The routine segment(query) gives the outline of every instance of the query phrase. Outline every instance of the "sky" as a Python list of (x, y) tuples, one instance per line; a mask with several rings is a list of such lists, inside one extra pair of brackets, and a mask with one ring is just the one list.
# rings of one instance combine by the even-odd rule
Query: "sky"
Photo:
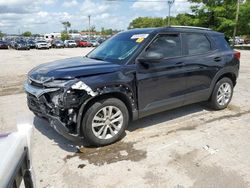
[[(130, 22), (135, 18), (140, 16), (157, 17), (166, 17), (168, 14), (168, 8), (166, 0), (0, 0), (0, 31), (10, 34), (17, 34), (26, 31), (30, 31), (33, 33), (39, 33), (41, 34), (55, 32), (60, 32), (63, 30), (62, 21), (68, 21), (72, 24), (70, 29), (75, 29), (80, 31), (88, 29), (88, 15), (91, 15), (91, 25), (95, 26), (98, 31), (103, 27), (122, 30), (126, 30)], [(176, 15), (180, 13), (190, 12), (190, 4), (185, 0), (175, 0), (175, 2), (171, 9), (171, 15)]]

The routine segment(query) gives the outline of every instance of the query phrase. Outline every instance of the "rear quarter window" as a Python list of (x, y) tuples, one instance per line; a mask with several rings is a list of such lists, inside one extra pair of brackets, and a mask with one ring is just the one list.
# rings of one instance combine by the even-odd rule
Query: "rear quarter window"
[(231, 50), (231, 48), (227, 41), (226, 40), (224, 36), (225, 35), (213, 35), (215, 36), (211, 36), (211, 37), (215, 44), (217, 48), (224, 51), (229, 50)]

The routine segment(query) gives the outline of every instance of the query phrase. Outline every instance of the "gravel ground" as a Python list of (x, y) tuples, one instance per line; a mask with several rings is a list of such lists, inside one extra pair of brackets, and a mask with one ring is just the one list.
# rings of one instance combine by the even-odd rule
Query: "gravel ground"
[(250, 187), (250, 162), (249, 158), (250, 152), (250, 94), (248, 86), (250, 82), (250, 51), (242, 51), (240, 75), (233, 99), (228, 108), (222, 111), (212, 111), (199, 104), (191, 105), (151, 116), (131, 123), (126, 133), (126, 137), (119, 142), (109, 146), (100, 148), (81, 148), (79, 153), (74, 146), (48, 126), (47, 122), (33, 116), (26, 106), (26, 97), (22, 90), (22, 84), (26, 74), (31, 68), (41, 63), (63, 58), (83, 55), (92, 49), (84, 48), (62, 49), (19, 51), (12, 50), (0, 51), (1, 62), (0, 101), (0, 132), (6, 132), (15, 130), (16, 122), (21, 123), (26, 122), (34, 124), (33, 151), (33, 163), (35, 170), (37, 187), (106, 187), (110, 188), (117, 187), (162, 187), (185, 188), (189, 187), (198, 188), (243, 188)]

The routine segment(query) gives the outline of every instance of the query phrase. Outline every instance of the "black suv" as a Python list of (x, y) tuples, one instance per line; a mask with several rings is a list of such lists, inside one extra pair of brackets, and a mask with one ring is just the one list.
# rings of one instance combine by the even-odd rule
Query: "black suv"
[(232, 97), (234, 88), (238, 76), (240, 53), (232, 50), (224, 38), (223, 34), (205, 28), (191, 27), (168, 27), (162, 28), (135, 29), (119, 33), (103, 43), (84, 57), (71, 58), (41, 65), (31, 70), (28, 75), (28, 79), (25, 85), (29, 108), (38, 116), (46, 118), (59, 133), (71, 140), (78, 141), (83, 139), (92, 145), (100, 146), (110, 144), (121, 138), (129, 122), (148, 115), (189, 104), (204, 101), (208, 101), (211, 107), (217, 110), (223, 109), (227, 107)]

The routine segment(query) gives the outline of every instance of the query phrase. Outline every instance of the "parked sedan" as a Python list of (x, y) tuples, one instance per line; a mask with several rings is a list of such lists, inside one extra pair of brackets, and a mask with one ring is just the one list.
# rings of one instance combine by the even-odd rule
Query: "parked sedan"
[(30, 50), (30, 48), (27, 42), (23, 40), (18, 40), (20, 41), (16, 41), (14, 49), (15, 48), (17, 50)]
[(100, 45), (98, 41), (96, 40), (90, 40), (90, 44), (91, 43), (93, 47), (96, 47)]
[(27, 43), (29, 45), (30, 49), (32, 49), (36, 47), (36, 43), (32, 40), (28, 40)]
[(8, 49), (8, 46), (6, 42), (2, 41), (0, 41), (0, 49)]
[(36, 49), (49, 49), (50, 47), (48, 43), (44, 40), (39, 40), (37, 41), (36, 42)]
[(57, 48), (64, 48), (64, 44), (62, 40), (54, 40), (52, 43), (52, 47)]
[(76, 42), (78, 47), (91, 47), (92, 45), (89, 41), (85, 40), (79, 40), (77, 41)]
[(66, 40), (64, 41), (65, 47), (77, 47), (77, 43), (73, 40)]

